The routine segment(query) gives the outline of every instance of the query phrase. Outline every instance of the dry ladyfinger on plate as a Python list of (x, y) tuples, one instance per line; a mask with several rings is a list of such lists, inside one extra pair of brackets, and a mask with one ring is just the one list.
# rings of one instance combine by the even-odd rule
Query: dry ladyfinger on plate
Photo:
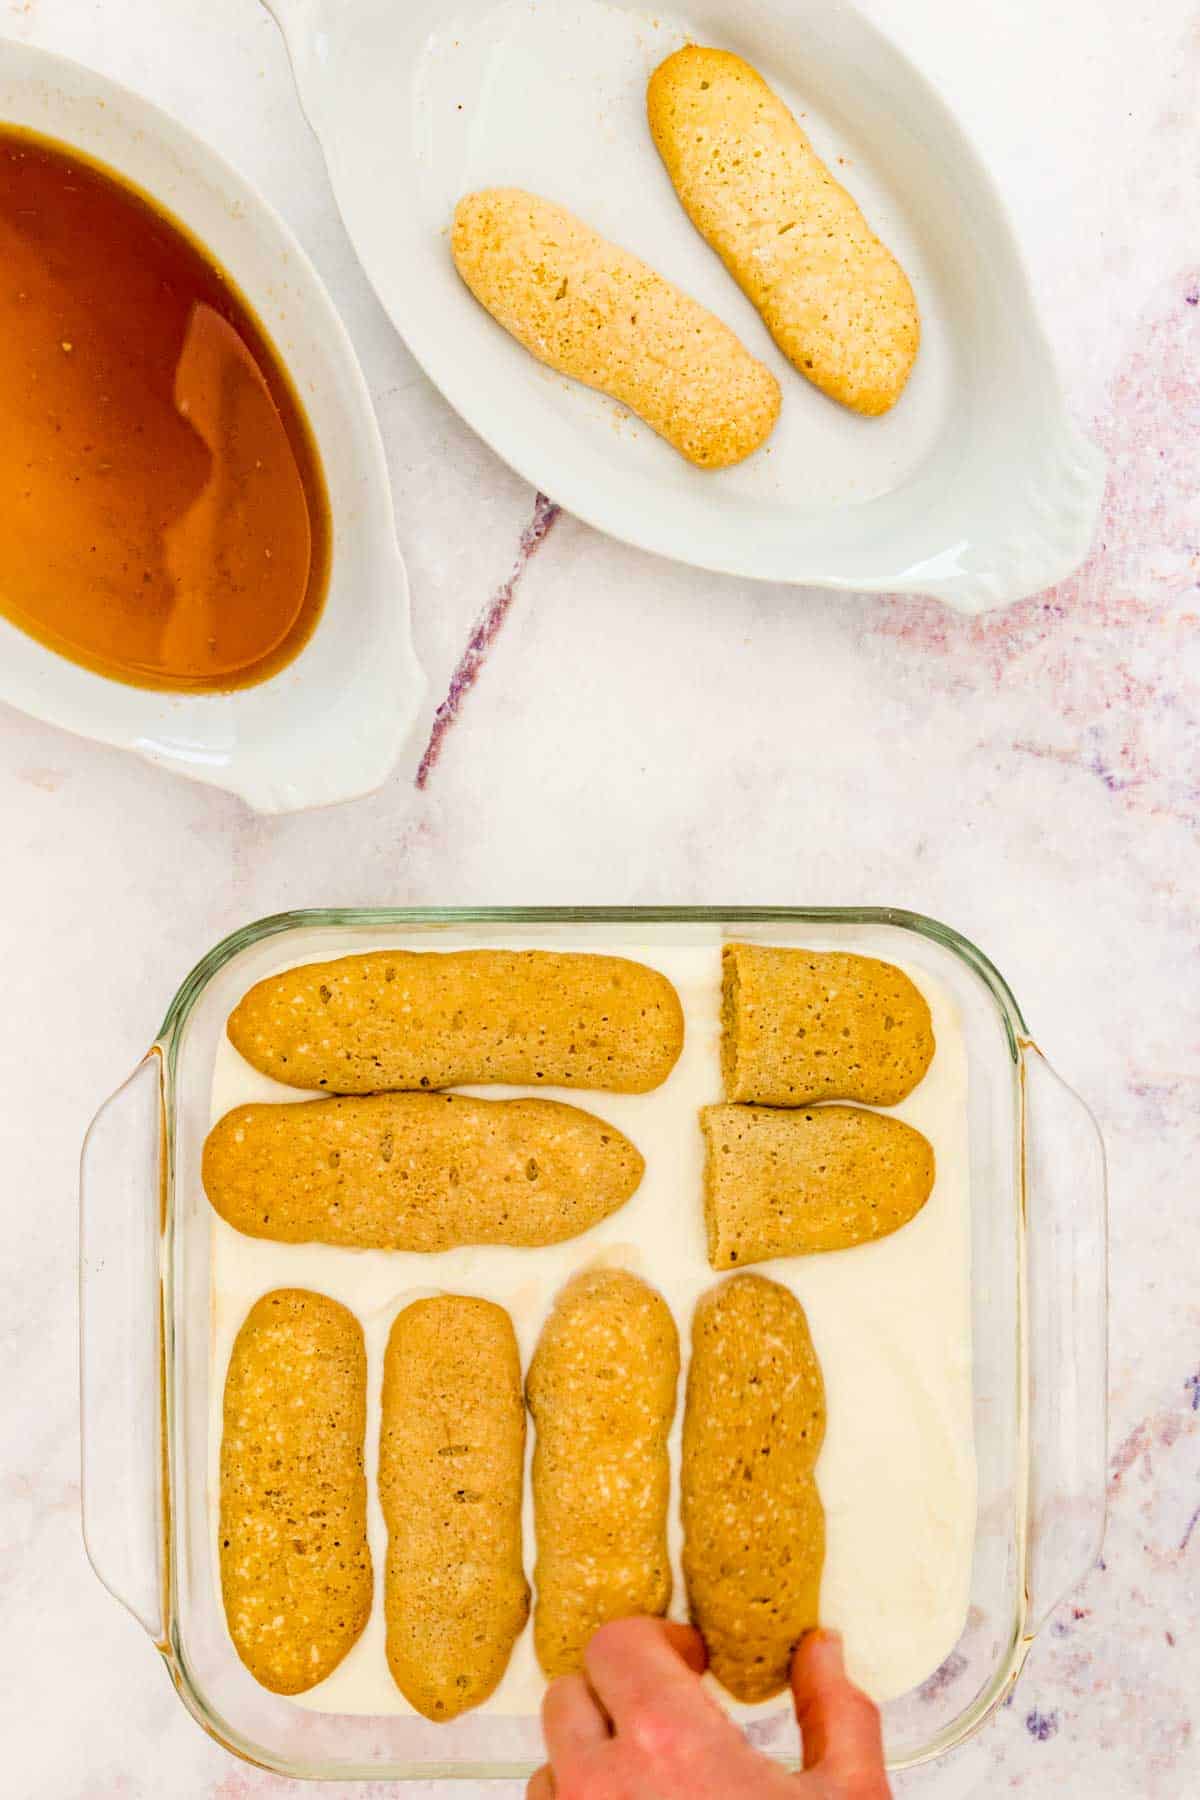
[(748, 1703), (768, 1698), (786, 1686), (792, 1652), (805, 1632), (816, 1625), (824, 1551), (824, 1514), (813, 1473), (824, 1435), (825, 1403), (821, 1371), (802, 1306), (786, 1288), (755, 1274), (735, 1277), (704, 1295), (695, 1309), (683, 1431), (682, 1468), (683, 1567), (692, 1617), (705, 1639), (711, 1671), (733, 1696)]
[(777, 381), (723, 322), (628, 251), (607, 241), (563, 207), (520, 189), (496, 188), (469, 194), (460, 201), (453, 220), (452, 253), (460, 276), (489, 313), (541, 362), (621, 401), (695, 465), (715, 470), (741, 461), (766, 441), (778, 417), (780, 393)]
[(562, 1290), (544, 1328), (529, 1370), (526, 1389), (537, 1432), (532, 1474), (537, 1550), (534, 1625), (536, 1653), (548, 1678), (578, 1670), (592, 1632), (609, 1619), (665, 1612), (672, 1592), (666, 1523), (670, 1481), (667, 1440), (674, 1414), (679, 1362), (678, 1336), (667, 1305), (656, 1291), (627, 1270), (600, 1269), (578, 1275)]
[(843, 1249), (887, 1236), (909, 1222), (927, 1202), (935, 1179), (934, 1148), (921, 1133), (897, 1119), (859, 1108), (837, 1105), (792, 1110), (724, 1103), (703, 1108), (700, 1117), (706, 1144), (705, 1209), (709, 1261), (716, 1270), (739, 1267), (776, 1257)]
[(386, 1089), (435, 1089), (463, 1084), (504, 1083), (645, 1092), (664, 1082), (679, 1056), (684, 1032), (681, 1003), (671, 983), (659, 971), (625, 958), (584, 953), (493, 950), (414, 952), (396, 950), (366, 953), (291, 969), (257, 983), (232, 1012), (226, 1029), (235, 1048), (258, 1070), (288, 1085), (337, 1093), (369, 1093)]
[(205, 1190), (219, 1216), (244, 1234), (283, 1242), (433, 1252), (470, 1244), (551, 1245), (580, 1234), (623, 1205), (640, 1182), (645, 1162), (633, 1144), (610, 1124), (578, 1108), (542, 1098), (489, 1101), (456, 1094), (410, 1092), (328, 1099), (308, 1104), (248, 1104), (220, 1118), (204, 1145), (202, 1173)]
[(416, 1710), (437, 1723), (449, 1720), (484, 1701), (498, 1684), (528, 1613), (528, 1587), (523, 1573), (521, 1519), (525, 1424), (519, 1356), (511, 1320), (503, 1308), (476, 1298), (448, 1295), (416, 1302), (402, 1310), (392, 1326), (385, 1358), (378, 1486), (389, 1535), (385, 1577), (388, 1664), (397, 1685)]
[(908, 1095), (924, 1077), (936, 1045), (928, 1003), (910, 978), (894, 965), (857, 954), (727, 943), (722, 952), (722, 1067), (726, 1099), (778, 1106), (803, 1106), (829, 1099), (857, 1100), (869, 1105), (894, 1105)]
[(690, 44), (666, 59), (650, 78), (647, 101), (651, 132), (687, 214), (762, 315), (775, 341), (799, 372), (837, 401), (865, 415), (883, 414), (896, 402), (908, 379), (920, 341), (919, 314), (910, 282), (893, 255), (872, 231), (854, 199), (831, 175), (789, 109), (750, 65), (732, 53)]
[(360, 1637), (372, 1605), (372, 1566), (367, 1540), (364, 1446), (367, 1369), (362, 1328), (348, 1309), (318, 1292), (282, 1288), (264, 1295), (250, 1311), (235, 1340), (226, 1378), (220, 1468), (219, 1558), (224, 1606), (231, 1636), (240, 1659), (263, 1686), (283, 1695), (303, 1692), (328, 1676)]

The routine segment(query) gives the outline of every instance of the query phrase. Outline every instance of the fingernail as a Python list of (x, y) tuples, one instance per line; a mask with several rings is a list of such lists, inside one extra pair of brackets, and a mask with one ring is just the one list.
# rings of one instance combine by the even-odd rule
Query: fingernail
[(819, 1628), (810, 1635), (813, 1649), (820, 1657), (828, 1670), (840, 1673), (844, 1672), (844, 1650), (842, 1634), (836, 1630)]

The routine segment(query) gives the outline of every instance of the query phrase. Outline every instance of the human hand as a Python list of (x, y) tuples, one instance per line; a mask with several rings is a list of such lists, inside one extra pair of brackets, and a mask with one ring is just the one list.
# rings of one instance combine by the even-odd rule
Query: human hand
[(645, 1617), (607, 1623), (594, 1635), (585, 1654), (585, 1673), (557, 1678), (548, 1688), (541, 1713), (549, 1761), (529, 1782), (526, 1800), (733, 1800), (889, 1800), (878, 1709), (845, 1675), (840, 1637), (829, 1632), (810, 1632), (792, 1657), (791, 1686), (803, 1743), (803, 1774), (791, 1775), (754, 1749), (698, 1678), (707, 1663), (701, 1637), (692, 1628)]

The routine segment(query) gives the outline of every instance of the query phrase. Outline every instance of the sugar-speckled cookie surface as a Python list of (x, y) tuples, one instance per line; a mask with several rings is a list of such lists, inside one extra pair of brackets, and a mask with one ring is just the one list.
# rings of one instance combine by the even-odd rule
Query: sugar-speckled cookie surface
[(769, 436), (779, 412), (780, 394), (775, 376), (747, 350), (727, 325), (631, 253), (606, 240), (563, 207), (520, 189), (494, 188), (466, 195), (456, 208), (451, 244), (458, 273), (488, 312), (541, 362), (621, 401), (695, 465), (714, 470), (742, 461)]
[(894, 256), (872, 231), (855, 201), (819, 158), (795, 117), (759, 74), (738, 55), (691, 44), (664, 60), (650, 78), (647, 101), (650, 130), (686, 212), (761, 314), (777, 344), (799, 372), (834, 399), (863, 414), (878, 415), (893, 406), (907, 382), (920, 342), (919, 312), (910, 282)]
[(791, 1653), (803, 1634), (818, 1623), (819, 1590), (824, 1558), (824, 1513), (813, 1475), (826, 1427), (823, 1379), (802, 1306), (787, 1289), (758, 1275), (737, 1276), (705, 1294), (695, 1309), (683, 1431), (682, 1467), (683, 1565), (692, 1617), (705, 1639), (712, 1673), (740, 1701), (766, 1700), (787, 1685)]
[(252, 1104), (238, 1107), (219, 1120), (204, 1144), (203, 1185), (214, 1208), (230, 1225), (249, 1235), (288, 1243), (317, 1242), (349, 1247), (434, 1252), (469, 1244), (550, 1245), (578, 1235), (623, 1205), (639, 1183), (645, 1163), (636, 1148), (614, 1126), (578, 1108), (543, 1098), (487, 1100), (456, 1094), (408, 1092), (328, 1099), (307, 1104)]
[(529, 1369), (526, 1389), (537, 1432), (532, 1475), (537, 1541), (535, 1643), (540, 1664), (548, 1678), (578, 1670), (592, 1632), (611, 1618), (665, 1613), (672, 1589), (666, 1532), (670, 1477), (666, 1442), (674, 1414), (679, 1362), (678, 1334), (666, 1303), (656, 1291), (628, 1271), (600, 1269), (579, 1274), (562, 1290), (544, 1328)]
[(323, 1295), (302, 1289), (279, 1289), (264, 1295), (250, 1311), (235, 1340), (226, 1378), (220, 1468), (219, 1557), (223, 1598), (231, 1637), (243, 1663), (263, 1686), (283, 1695), (304, 1692), (329, 1675), (361, 1635), (372, 1606), (372, 1566), (367, 1540), (364, 1447), (367, 1368), (362, 1328), (347, 1308)]
[(868, 1105), (894, 1105), (907, 1096), (925, 1075), (936, 1045), (928, 1003), (910, 978), (893, 964), (855, 954), (732, 943), (724, 946), (722, 957), (722, 1067), (726, 1099), (776, 1106), (799, 1106), (832, 1099), (860, 1101)]
[(369, 1093), (385, 1089), (433, 1089), (466, 1084), (502, 1083), (643, 1092), (658, 1086), (670, 1072), (682, 1048), (684, 1026), (680, 1000), (669, 980), (654, 969), (628, 959), (597, 954), (483, 949), (448, 952), (381, 951), (307, 964), (263, 979), (248, 992), (229, 1017), (228, 1035), (235, 1048), (259, 1071), (289, 1085), (338, 1093)]
[(415, 1302), (399, 1313), (390, 1333), (384, 1368), (379, 1488), (389, 1535), (385, 1579), (388, 1662), (393, 1678), (410, 1703), (431, 1721), (446, 1722), (485, 1700), (499, 1682), (528, 1613), (528, 1587), (523, 1573), (521, 1517), (525, 1422), (519, 1355), (511, 1320), (503, 1308), (477, 1298), (447, 1295)]
[(909, 1222), (928, 1201), (935, 1175), (934, 1150), (924, 1135), (896, 1118), (842, 1104), (795, 1110), (722, 1103), (703, 1108), (700, 1116), (706, 1144), (705, 1209), (709, 1261), (715, 1269), (738, 1268), (771, 1258), (845, 1249), (889, 1235)]

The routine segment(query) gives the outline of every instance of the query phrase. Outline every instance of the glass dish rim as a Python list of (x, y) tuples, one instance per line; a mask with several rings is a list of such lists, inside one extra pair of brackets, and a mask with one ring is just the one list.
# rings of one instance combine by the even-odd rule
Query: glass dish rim
[[(164, 1157), (161, 1276), (161, 1341), (164, 1622), (158, 1646), (182, 1703), (210, 1737), (247, 1763), (295, 1780), (524, 1780), (534, 1772), (534, 1764), (452, 1762), (409, 1765), (398, 1773), (367, 1765), (314, 1763), (298, 1766), (283, 1756), (268, 1755), (211, 1708), (192, 1675), (179, 1630), (178, 1583), (174, 1550), (172, 1475), (176, 1434), (174, 1391), (169, 1375), (174, 1366), (175, 1162), (173, 1132), (177, 1054), (191, 1012), (210, 981), (238, 953), (271, 937), (306, 928), (591, 924), (786, 924), (891, 926), (929, 939), (964, 962), (990, 994), (1003, 1025), (1014, 1074), (1019, 1159), (1016, 1314), (1018, 1346), (1017, 1436), (1024, 1483), (1017, 1500), (1015, 1532), (1020, 1575), (1009, 1643), (986, 1686), (969, 1706), (918, 1749), (888, 1760), (889, 1774), (917, 1767), (958, 1748), (987, 1722), (1016, 1682), (1034, 1640), (1027, 1630), (1029, 1611), (1029, 1436), (1026, 1268), (1027, 1218), (1023, 1052), (1036, 1048), (1012, 989), (991, 959), (960, 931), (927, 915), (900, 908), (869, 906), (704, 906), (639, 906), (337, 907), (292, 909), (264, 916), (226, 935), (197, 961), (174, 994), (151, 1047), (161, 1055)], [(798, 1759), (777, 1760), (780, 1767), (799, 1768)]]
[(154, 1040), (172, 1050), (199, 994), (220, 968), (242, 950), (269, 937), (305, 927), (406, 926), (425, 925), (606, 923), (653, 924), (720, 924), (734, 919), (748, 924), (787, 923), (893, 925), (937, 942), (967, 964), (991, 992), (1004, 1021), (1014, 1062), (1030, 1033), (1011, 987), (990, 958), (960, 931), (926, 914), (897, 908), (872, 906), (750, 906), (707, 904), (700, 906), (635, 906), (339, 907), (293, 909), (266, 915), (226, 935), (197, 961), (176, 990)]

